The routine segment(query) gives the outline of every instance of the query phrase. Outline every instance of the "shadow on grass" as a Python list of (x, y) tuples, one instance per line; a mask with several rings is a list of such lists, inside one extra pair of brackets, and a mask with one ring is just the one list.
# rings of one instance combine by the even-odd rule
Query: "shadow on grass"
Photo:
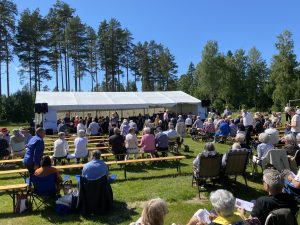
[(137, 215), (136, 208), (129, 208), (125, 202), (118, 201), (114, 201), (113, 211), (103, 215), (83, 215), (79, 213), (74, 213), (67, 215), (60, 215), (55, 212), (53, 208), (44, 208), (37, 211), (29, 212), (21, 214), (10, 213), (6, 213), (0, 214), (0, 219), (5, 219), (30, 216), (40, 216), (47, 220), (49, 223), (58, 224), (66, 222), (73, 222), (77, 223), (86, 221), (97, 223), (103, 223), (112, 225), (116, 225), (121, 223), (125, 221), (131, 220), (132, 217)]

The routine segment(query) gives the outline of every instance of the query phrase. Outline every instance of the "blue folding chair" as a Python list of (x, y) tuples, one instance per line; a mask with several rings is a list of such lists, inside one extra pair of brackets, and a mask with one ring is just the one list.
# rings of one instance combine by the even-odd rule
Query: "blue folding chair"
[(48, 207), (53, 205), (55, 200), (56, 200), (57, 194), (56, 186), (57, 182), (57, 175), (58, 174), (54, 173), (44, 177), (38, 177), (33, 175), (28, 179), (27, 180), (28, 185), (32, 188), (29, 189), (30, 202), (33, 206), (34, 203), (36, 207), (36, 209), (38, 209), (43, 206), (48, 206)]

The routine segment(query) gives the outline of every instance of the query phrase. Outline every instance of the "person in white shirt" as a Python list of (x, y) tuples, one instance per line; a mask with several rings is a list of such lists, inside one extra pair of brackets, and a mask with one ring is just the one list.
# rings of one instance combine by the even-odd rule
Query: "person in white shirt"
[(300, 133), (300, 117), (299, 115), (295, 113), (295, 109), (292, 107), (291, 106), (288, 110), (289, 115), (292, 117), (291, 122), (291, 130), (292, 134), (296, 137), (297, 134)]
[(286, 121), (287, 123), (290, 119), (291, 122), (291, 117), (288, 112), (289, 108), (289, 104), (287, 102), (285, 109), (284, 107), (284, 111), (286, 116)]
[(59, 138), (54, 142), (54, 155), (53, 153), (54, 164), (56, 164), (56, 160), (59, 160), (57, 161), (61, 162), (61, 159), (66, 158), (68, 154), (69, 148), (67, 140), (65, 140), (65, 133), (63, 132), (58, 133), (58, 135)]
[(79, 124), (77, 126), (77, 132), (78, 134), (80, 130), (84, 130), (86, 133), (86, 126), (84, 124), (82, 118), (79, 122)]
[(66, 157), (69, 159), (77, 158), (77, 163), (79, 163), (80, 159), (83, 158), (85, 159), (83, 160), (87, 160), (88, 154), (87, 143), (88, 145), (88, 140), (85, 136), (85, 130), (79, 130), (78, 135), (78, 137), (74, 140), (75, 152), (72, 154), (70, 154)]
[(125, 140), (125, 146), (127, 150), (126, 152), (127, 154), (125, 158), (125, 160), (129, 159), (130, 154), (134, 154), (134, 158), (136, 159), (136, 154), (137, 154), (139, 150), (138, 149), (138, 141), (137, 137), (135, 133), (135, 129), (136, 128), (132, 127), (130, 128), (129, 129), (129, 133), (126, 135)]
[(99, 135), (99, 130), (100, 128), (99, 123), (96, 122), (94, 118), (92, 122), (92, 123), (89, 124), (88, 130), (90, 134), (90, 135), (95, 136)]
[(187, 128), (191, 128), (193, 123), (190, 115), (189, 114), (185, 121), (185, 124)]
[(241, 112), (242, 112), (242, 121), (245, 128), (246, 138), (245, 138), (247, 146), (248, 144), (249, 146), (251, 138), (251, 134), (253, 130), (253, 119), (251, 113), (247, 112), (244, 108)]

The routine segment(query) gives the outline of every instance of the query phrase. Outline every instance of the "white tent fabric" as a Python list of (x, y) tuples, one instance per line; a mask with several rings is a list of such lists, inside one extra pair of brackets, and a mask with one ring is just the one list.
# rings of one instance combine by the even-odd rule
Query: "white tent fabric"
[(36, 92), (36, 98), (35, 103), (48, 103), (48, 107), (57, 111), (64, 111), (105, 110), (128, 109), (139, 109), (153, 107), (164, 107), (166, 108), (175, 106), (177, 104), (197, 104), (201, 103), (201, 101), (181, 91), (171, 91), (161, 92), (156, 92)]

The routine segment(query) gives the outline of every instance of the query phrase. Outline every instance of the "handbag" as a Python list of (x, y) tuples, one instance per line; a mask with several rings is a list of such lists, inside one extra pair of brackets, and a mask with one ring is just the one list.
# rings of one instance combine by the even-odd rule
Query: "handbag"
[(25, 194), (21, 193), (17, 195), (17, 201), (15, 211), (17, 213), (22, 213), (26, 211), (28, 207), (28, 205), (27, 194)]

